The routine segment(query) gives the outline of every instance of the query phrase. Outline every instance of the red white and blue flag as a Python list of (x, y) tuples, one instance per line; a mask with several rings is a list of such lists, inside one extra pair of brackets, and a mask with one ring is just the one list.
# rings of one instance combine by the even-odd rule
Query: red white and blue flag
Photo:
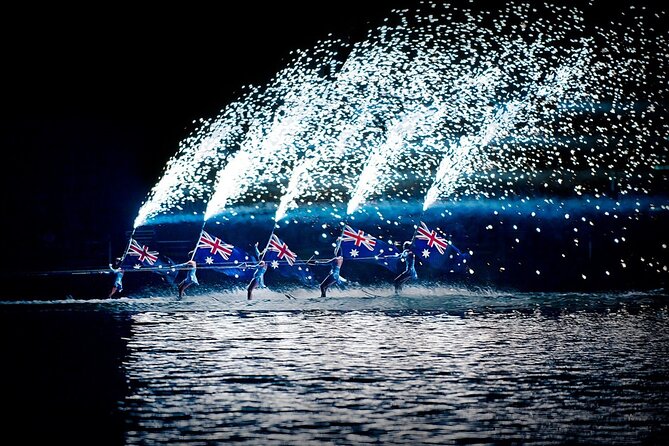
[(355, 259), (370, 263), (376, 264), (395, 272), (397, 271), (397, 261), (399, 253), (396, 247), (385, 241), (377, 238), (369, 234), (362, 230), (353, 228), (349, 225), (345, 225), (342, 232), (340, 245), (341, 255), (346, 259)]
[(424, 222), (420, 222), (420, 226), (416, 230), (416, 237), (415, 246), (418, 248), (423, 247), (430, 251), (436, 250), (440, 255), (444, 255), (449, 245), (445, 238), (441, 237), (435, 230), (430, 230)]
[(430, 229), (422, 220), (417, 228), (413, 245), (417, 260), (421, 263), (436, 269), (449, 269), (453, 272), (463, 272), (467, 271), (467, 264), (468, 254), (462, 252), (451, 243), (439, 229)]
[(365, 247), (369, 251), (374, 251), (377, 241), (374, 237), (368, 234), (361, 230), (356, 230), (349, 226), (350, 225), (345, 225), (343, 231), (341, 240), (342, 244), (347, 243), (349, 244), (346, 246)]
[(196, 250), (196, 255), (210, 260), (207, 262), (205, 259), (205, 263), (213, 263), (220, 257), (224, 260), (229, 260), (231, 255), (233, 254), (234, 246), (226, 243), (217, 237), (212, 237), (210, 234), (203, 230), (201, 233), (199, 241)]
[(299, 261), (297, 254), (290, 249), (287, 244), (280, 239), (276, 234), (272, 234), (268, 242), (263, 259), (266, 263), (269, 271), (276, 271), (284, 277), (295, 278), (306, 284), (311, 284), (315, 280), (309, 266), (303, 261)]
[(255, 260), (247, 253), (231, 244), (225, 242), (220, 238), (202, 229), (196, 249), (193, 255), (193, 258), (199, 266), (210, 267), (215, 271), (219, 272), (231, 277), (248, 279), (252, 278), (253, 270), (246, 267), (250, 264), (255, 263)]
[(148, 246), (139, 244), (136, 240), (132, 239), (131, 238), (126, 255), (126, 259), (129, 259), (132, 264), (133, 262), (133, 268), (138, 269), (142, 266), (154, 266), (159, 259), (157, 251), (151, 251)]
[(297, 256), (294, 252), (289, 249), (287, 244), (282, 241), (274, 234), (272, 234), (268, 244), (267, 249), (266, 259), (271, 258), (278, 261), (286, 261), (291, 267), (296, 262)]
[(170, 267), (174, 264), (168, 257), (162, 258), (157, 251), (153, 251), (148, 247), (131, 238), (128, 247), (121, 264), (122, 268), (127, 270), (132, 269), (138, 270), (143, 269), (149, 269), (158, 274), (170, 283), (174, 283), (177, 272)]

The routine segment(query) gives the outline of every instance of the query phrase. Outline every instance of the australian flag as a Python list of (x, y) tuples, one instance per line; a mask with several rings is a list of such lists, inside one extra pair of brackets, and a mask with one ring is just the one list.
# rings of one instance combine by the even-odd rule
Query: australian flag
[(256, 260), (244, 251), (230, 244), (224, 242), (219, 237), (213, 236), (206, 231), (202, 230), (193, 258), (199, 266), (210, 267), (216, 271), (235, 278), (250, 279), (253, 275), (254, 270), (246, 267), (250, 264), (255, 263)]
[(467, 261), (468, 255), (462, 252), (448, 241), (446, 240), (445, 236), (436, 230), (431, 230), (424, 222), (420, 222), (420, 226), (417, 227), (414, 242), (414, 251), (419, 262), (435, 269), (448, 269), (453, 272), (464, 272), (467, 268)]
[(302, 282), (310, 285), (315, 280), (310, 267), (303, 261), (299, 260), (296, 254), (288, 248), (288, 245), (281, 240), (276, 234), (272, 234), (265, 251), (263, 259), (267, 263), (268, 271), (276, 271), (285, 277), (296, 278)]
[(151, 251), (147, 245), (143, 245), (131, 238), (128, 248), (121, 263), (121, 267), (127, 270), (131, 269), (138, 270), (146, 269), (158, 274), (166, 280), (169, 284), (174, 284), (175, 279), (177, 272), (170, 267), (175, 263), (167, 257), (161, 257), (157, 251)]
[(396, 273), (398, 269), (398, 259), (399, 253), (397, 248), (391, 244), (370, 235), (361, 230), (355, 229), (346, 224), (342, 233), (340, 247), (342, 256), (346, 259), (355, 259), (379, 265)]

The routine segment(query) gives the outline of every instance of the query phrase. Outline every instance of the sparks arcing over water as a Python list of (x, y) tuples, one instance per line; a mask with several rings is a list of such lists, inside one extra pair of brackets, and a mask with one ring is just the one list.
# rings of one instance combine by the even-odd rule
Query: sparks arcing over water
[(238, 102), (232, 104), (224, 110), (219, 118), (213, 122), (207, 122), (198, 133), (188, 138), (181, 143), (179, 153), (167, 163), (163, 176), (152, 190), (149, 198), (141, 207), (135, 221), (135, 228), (144, 224), (152, 217), (164, 212), (168, 209), (182, 210), (184, 205), (189, 202), (199, 202), (207, 199), (211, 189), (212, 177), (221, 167), (227, 156), (231, 142), (238, 136), (241, 130), (239, 121), (248, 103)]
[[(582, 48), (572, 59), (574, 63), (561, 65), (555, 74), (547, 77), (545, 84), (537, 83), (529, 86), (524, 98), (510, 100), (501, 108), (487, 116), (479, 134), (471, 136), (463, 136), (460, 141), (442, 160), (437, 170), (434, 181), (426, 195), (423, 208), (426, 209), (441, 197), (446, 197), (454, 193), (456, 183), (474, 172), (472, 167), (485, 168), (484, 166), (471, 166), (471, 162), (485, 160), (485, 156), (478, 156), (494, 139), (508, 138), (519, 139), (533, 129), (540, 129), (543, 123), (555, 121), (555, 110), (549, 104), (565, 101), (565, 92), (581, 95), (585, 92), (576, 90), (584, 85), (580, 81), (584, 74), (583, 64), (586, 59), (586, 48)], [(521, 121), (524, 125), (516, 125)]]
[(471, 10), (427, 2), (415, 10), (394, 11), (384, 25), (370, 31), (366, 39), (356, 42), (333, 40), (318, 43), (312, 50), (297, 52), (292, 62), (264, 87), (254, 87), (180, 144), (179, 150), (139, 211), (135, 226), (147, 224), (160, 215), (188, 212), (203, 213), (206, 220), (233, 206), (261, 203), (276, 207), (276, 221), (285, 217), (290, 211), (311, 203), (346, 203), (350, 214), (371, 200), (423, 200), (425, 210), (441, 200), (559, 194), (605, 196), (608, 184), (620, 193), (650, 194), (655, 180), (653, 167), (667, 164), (667, 33), (660, 30), (667, 16), (631, 7), (622, 13), (619, 23), (589, 24), (581, 9), (550, 5), (509, 4), (493, 10)]

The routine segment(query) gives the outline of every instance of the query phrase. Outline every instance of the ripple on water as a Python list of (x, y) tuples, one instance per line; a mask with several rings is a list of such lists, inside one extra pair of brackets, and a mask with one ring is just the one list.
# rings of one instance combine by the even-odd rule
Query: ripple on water
[[(661, 434), (669, 432), (669, 369), (666, 359), (669, 348), (669, 328), (665, 304), (641, 308), (630, 300), (625, 311), (610, 311), (621, 302), (607, 301), (608, 310), (544, 312), (517, 306), (516, 311), (477, 311), (472, 315), (430, 311), (401, 313), (378, 311), (266, 311), (242, 316), (236, 311), (144, 312), (133, 315), (132, 333), (123, 367), (130, 385), (130, 396), (120, 403), (131, 429), (127, 433), (128, 444), (224, 441), (261, 444), (376, 443), (391, 444), (515, 442), (537, 444), (561, 444), (568, 442), (619, 444), (651, 443)], [(518, 301), (542, 304), (535, 298), (520, 296)]]

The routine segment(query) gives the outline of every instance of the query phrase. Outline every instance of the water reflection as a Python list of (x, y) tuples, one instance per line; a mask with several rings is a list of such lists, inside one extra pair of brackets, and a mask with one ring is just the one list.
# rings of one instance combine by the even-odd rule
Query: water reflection
[(121, 404), (130, 426), (126, 434), (127, 444), (229, 441), (256, 444), (380, 443), (387, 444), (511, 442), (559, 445), (563, 442), (653, 444), (669, 432), (669, 368), (666, 359), (669, 348), (669, 327), (666, 306), (635, 311), (578, 311), (556, 314), (539, 311), (482, 312), (454, 315), (442, 312), (327, 311), (254, 313), (231, 311), (169, 312), (157, 311), (136, 314), (124, 367), (131, 386), (130, 396)]

